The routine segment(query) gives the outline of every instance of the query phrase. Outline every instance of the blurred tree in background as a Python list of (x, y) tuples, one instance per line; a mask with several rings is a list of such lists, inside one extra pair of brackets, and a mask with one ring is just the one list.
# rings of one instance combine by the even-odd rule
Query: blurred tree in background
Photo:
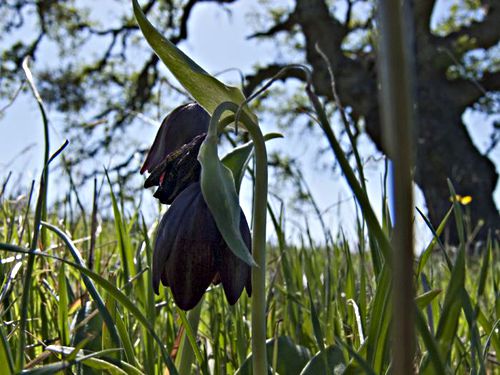
[[(92, 2), (73, 0), (1, 0), (0, 5), (0, 96), (10, 98), (24, 78), (20, 66), (25, 57), (51, 56), (51, 64), (36, 63), (35, 69), (43, 98), (54, 109), (65, 115), (67, 135), (80, 150), (67, 161), (73, 165), (106, 153), (121, 152), (124, 162), (114, 168), (124, 175), (136, 173), (137, 168), (119, 136), (129, 128), (138, 113), (151, 114), (162, 95), (179, 95), (161, 70), (159, 60), (144, 44), (127, 1)], [(479, 233), (479, 238), (486, 238), (487, 228), (500, 229), (500, 218), (492, 196), (499, 176), (491, 159), (476, 148), (462, 120), (465, 110), (472, 107), (489, 114), (499, 113), (500, 67), (500, 2), (496, 0), (456, 0), (438, 25), (430, 26), (438, 2), (434, 0), (413, 1), (414, 24), (407, 27), (414, 37), (417, 104), (417, 150), (415, 180), (423, 192), (433, 224), (437, 226), (450, 206), (446, 178), (450, 178), (458, 194), (473, 196), (470, 212), (473, 226), (482, 219), (486, 224)], [(327, 65), (315, 49), (318, 44), (331, 62), (341, 102), (347, 108), (356, 136), (366, 132), (380, 150), (384, 151), (379, 115), (376, 58), (376, 2), (368, 0), (297, 0), (286, 3), (261, 0), (253, 38), (269, 40), (296, 52), (260, 68), (245, 78), (245, 89), (248, 94), (288, 63), (305, 63), (312, 68), (314, 86), (318, 93), (334, 104)], [(188, 39), (188, 22), (193, 9), (198, 3), (213, 2), (225, 7), (240, 0), (150, 0), (141, 2), (148, 17), (174, 44)], [(291, 70), (282, 79), (305, 79), (300, 71)], [(499, 132), (498, 126), (491, 135), (490, 151), (497, 147)], [(456, 233), (450, 233), (452, 242), (456, 240)], [(82, 175), (82, 181), (94, 172)]]

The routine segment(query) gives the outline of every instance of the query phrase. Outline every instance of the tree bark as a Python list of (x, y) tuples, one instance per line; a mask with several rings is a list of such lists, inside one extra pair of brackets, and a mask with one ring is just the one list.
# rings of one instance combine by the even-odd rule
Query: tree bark
[[(429, 24), (434, 4), (433, 0), (424, 0), (415, 3), (415, 86), (417, 102), (416, 141), (417, 150), (415, 180), (423, 192), (432, 226), (437, 227), (445, 216), (451, 205), (447, 179), (451, 180), (458, 195), (471, 195), (472, 201), (466, 210), (469, 215), (473, 229), (480, 221), (484, 224), (475, 239), (485, 240), (489, 230), (498, 232), (500, 228), (500, 217), (492, 195), (497, 183), (498, 177), (495, 166), (487, 156), (481, 154), (474, 144), (462, 121), (463, 111), (485, 94), (475, 85), (462, 80), (447, 81), (446, 70), (453, 62), (449, 54), (454, 44), (450, 36), (442, 38), (431, 34)], [(299, 25), (305, 38), (306, 59), (313, 69), (313, 82), (317, 93), (333, 100), (327, 67), (315, 48), (317, 44), (331, 61), (340, 99), (345, 106), (351, 107), (354, 119), (364, 118), (366, 126), (366, 131), (379, 150), (387, 154), (382, 141), (378, 102), (377, 78), (374, 53), (352, 57), (345, 54), (341, 47), (342, 42), (349, 31), (347, 27), (332, 16), (324, 0), (296, 0), (296, 9), (277, 31), (286, 31), (295, 24)], [(458, 233), (454, 222), (450, 221), (447, 227), (447, 237), (450, 243), (458, 244)], [(249, 80), (249, 85), (254, 86), (261, 80), (278, 68), (273, 66), (271, 70), (261, 70)], [(486, 74), (483, 88), (498, 89), (494, 83), (498, 81), (498, 74), (490, 77)], [(490, 23), (492, 18), (498, 18), (498, 10), (490, 5), (488, 16), (483, 22)], [(487, 47), (491, 40), (491, 29), (484, 40), (478, 40), (479, 45)], [(299, 74), (292, 71), (289, 76), (301, 79)], [(473, 23), (474, 30), (481, 28), (481, 24)], [(464, 35), (468, 31), (462, 30), (456, 35)], [(267, 37), (273, 32), (260, 33)]]

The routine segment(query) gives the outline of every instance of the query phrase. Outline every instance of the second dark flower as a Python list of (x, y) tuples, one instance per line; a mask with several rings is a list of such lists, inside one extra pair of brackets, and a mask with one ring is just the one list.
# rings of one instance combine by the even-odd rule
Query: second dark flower
[[(251, 294), (251, 272), (250, 267), (232, 253), (228, 246), (224, 241), (204, 200), (201, 190), (200, 184), (196, 182), (192, 184), (180, 193), (162, 219), (158, 230), (153, 259), (153, 284), (155, 292), (158, 293), (160, 281), (164, 286), (170, 286), (176, 304), (183, 310), (188, 310), (194, 308), (210, 284), (221, 282), (228, 302), (232, 305), (238, 300), (244, 288)], [(240, 229), (247, 247), (251, 250), (251, 238), (249, 228), (243, 212), (241, 212)]]

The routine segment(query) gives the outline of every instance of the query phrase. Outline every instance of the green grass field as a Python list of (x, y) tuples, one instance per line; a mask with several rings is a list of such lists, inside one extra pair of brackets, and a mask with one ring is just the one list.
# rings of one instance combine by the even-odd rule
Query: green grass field
[[(157, 223), (149, 227), (143, 219), (140, 202), (123, 201), (126, 191), (104, 179), (105, 189), (83, 214), (77, 188), (69, 192), (72, 199), (47, 208), (47, 192), (58, 188), (49, 175), (49, 165), (64, 149), (65, 145), (49, 156), (49, 128), (45, 111), (25, 59), (23, 67), (42, 114), (45, 137), (44, 169), (39, 184), (33, 184), (24, 197), (12, 197), (9, 192), (20, 188), (10, 186), (7, 176), (0, 193), (0, 374), (49, 374), (60, 373), (99, 374), (252, 374), (251, 366), (266, 369), (264, 342), (254, 338), (255, 361), (251, 360), (251, 332), (267, 326), (267, 362), (270, 373), (283, 375), (360, 374), (391, 374), (391, 365), (408, 354), (413, 357), (414, 372), (421, 374), (498, 374), (500, 370), (500, 279), (499, 244), (494, 239), (476, 248), (464, 209), (466, 198), (458, 199), (450, 182), (450, 211), (437, 228), (431, 228), (436, 237), (415, 260), (412, 270), (404, 275), (394, 272), (397, 246), (391, 242), (402, 231), (393, 233), (387, 208), (379, 220), (374, 212), (366, 190), (362, 163), (353, 140), (351, 144), (357, 167), (352, 168), (335, 135), (320, 100), (309, 85), (306, 89), (314, 114), (359, 205), (356, 239), (347, 240), (341, 236), (318, 243), (305, 229), (299, 245), (289, 242), (282, 212), (268, 211), (268, 219), (273, 225), (277, 244), (267, 246), (266, 285), (259, 281), (260, 269), (254, 268), (254, 297), (244, 295), (233, 307), (228, 306), (220, 285), (210, 288), (200, 303), (187, 314), (175, 306), (169, 289), (162, 288), (159, 296), (155, 296), (151, 279), (152, 250)], [(204, 169), (212, 166), (212, 186), (221, 186), (210, 199), (235, 198), (233, 207), (238, 205), (233, 174), (223, 168), (217, 153), (217, 128), (222, 123), (236, 122), (238, 113), (251, 134), (256, 155), (255, 184), (257, 191), (266, 192), (267, 181), (264, 139), (248, 107), (238, 107), (245, 97), (236, 89), (231, 90), (205, 72), (157, 33), (142, 14), (140, 23), (155, 46), (172, 49), (165, 57), (177, 56), (173, 65), (197, 96), (193, 95), (211, 114), (211, 156), (201, 148), (202, 186)], [(266, 194), (256, 195), (254, 243), (253, 254), (257, 262), (265, 258), (265, 246), (255, 245), (259, 239), (264, 243)], [(391, 322), (406, 316), (415, 333), (409, 332), (401, 356), (392, 354)], [(406, 306), (395, 303), (406, 299), (393, 298), (393, 291), (404, 276), (414, 284), (415, 300)], [(455, 226), (461, 242), (454, 248), (445, 245), (438, 239), (447, 226)], [(250, 153), (244, 153), (236, 172), (243, 173)], [(210, 211), (229, 216), (226, 203)], [(399, 221), (411, 228), (413, 218), (410, 212)], [(408, 186), (411, 182), (410, 164), (406, 168)], [(229, 229), (217, 223), (217, 230), (226, 233)], [(224, 110), (232, 113), (221, 120)], [(142, 13), (135, 1), (136, 15)]]
[[(251, 351), (250, 324), (250, 300), (245, 294), (234, 307), (228, 306), (220, 286), (210, 288), (202, 302), (198, 333), (183, 328), (188, 320), (196, 321), (196, 309), (186, 315), (175, 307), (169, 289), (162, 288), (160, 297), (153, 294), (150, 271), (154, 226), (149, 228), (144, 225), (140, 209), (124, 212), (120, 201), (113, 201), (114, 214), (100, 222), (95, 215), (80, 216), (77, 208), (66, 205), (59, 207), (58, 214), (49, 214), (38, 241), (32, 272), (28, 274), (28, 251), (36, 223), (33, 213), (33, 204), (27, 197), (13, 201), (2, 194), (0, 217), (0, 312), (1, 316), (0, 359), (3, 373), (14, 373), (22, 354), (24, 373), (95, 373), (164, 374), (166, 356), (171, 355), (184, 373), (239, 374), (250, 373), (250, 363), (246, 360)], [(338, 238), (320, 246), (305, 235), (302, 246), (292, 246), (286, 242), (287, 234), (283, 232), (283, 217), (272, 216), (279, 244), (268, 249), (267, 296), (267, 327), (269, 363), (277, 374), (386, 373), (390, 367), (390, 272), (385, 268), (377, 269), (368, 239), (360, 228), (358, 242), (350, 243)], [(421, 373), (446, 373), (463, 374), (498, 373), (500, 345), (499, 325), (500, 307), (499, 297), (500, 268), (498, 244), (489, 244), (481, 249), (480, 255), (468, 256), (461, 250), (448, 248), (433, 242), (417, 260), (414, 274), (418, 307), (415, 367)], [(23, 306), (23, 292), (31, 284), (28, 304)], [(21, 322), (25, 326), (26, 342), (21, 342)], [(191, 340), (179, 340), (189, 331)], [(451, 216), (448, 225), (455, 225)]]

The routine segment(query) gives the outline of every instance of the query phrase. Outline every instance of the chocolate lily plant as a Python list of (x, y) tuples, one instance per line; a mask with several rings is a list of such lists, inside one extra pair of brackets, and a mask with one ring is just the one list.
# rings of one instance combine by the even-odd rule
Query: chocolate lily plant
[[(156, 236), (153, 259), (153, 288), (158, 295), (160, 281), (164, 286), (170, 286), (176, 304), (183, 310), (190, 310), (198, 304), (209, 285), (221, 283), (228, 301), (232, 306), (238, 300), (244, 288), (251, 295), (250, 265), (235, 255), (224, 240), (203, 197), (200, 182), (201, 166), (197, 159), (200, 147), (206, 136), (210, 118), (204, 109), (196, 103), (191, 103), (175, 109), (163, 122), (148, 155), (141, 172), (152, 172), (145, 183), (145, 187), (158, 186), (154, 196), (162, 203), (171, 205), (161, 221)], [(249, 252), (251, 248), (251, 235), (245, 215), (240, 209), (240, 233)]]
[[(158, 32), (145, 16), (137, 0), (132, 0), (135, 16), (145, 38), (159, 57), (197, 103), (181, 107), (172, 112), (162, 125), (142, 170), (151, 172), (145, 186), (158, 186), (155, 196), (163, 203), (172, 204), (160, 223), (156, 239), (153, 264), (153, 286), (157, 292), (160, 282), (170, 287), (176, 303), (180, 309), (192, 309), (184, 321), (188, 332), (192, 325), (195, 332), (199, 320), (202, 296), (210, 283), (221, 284), (229, 304), (235, 304), (245, 288), (251, 297), (251, 331), (252, 341), (251, 366), (254, 375), (268, 374), (266, 339), (266, 296), (265, 292), (267, 187), (268, 183), (266, 140), (280, 135), (273, 134), (263, 136), (257, 118), (246, 104), (258, 93), (247, 99), (239, 89), (224, 84), (209, 74)], [(391, 244), (371, 205), (363, 183), (362, 166), (358, 165), (358, 179), (333, 131), (323, 106), (312, 88), (311, 72), (302, 65), (289, 66), (302, 70), (308, 83), (305, 88), (318, 122), (341, 169), (361, 209), (374, 245), (372, 253), (375, 266), (380, 266), (380, 280), (390, 280)], [(255, 158), (252, 236), (239, 204), (238, 193), (241, 181), (252, 153)], [(236, 148), (220, 160), (218, 154), (218, 137), (225, 127), (232, 125), (243, 128), (250, 134), (251, 142)], [(182, 362), (186, 355), (181, 357), (179, 372), (189, 373), (190, 365)], [(383, 302), (389, 298), (390, 287), (379, 288)], [(189, 341), (197, 357), (201, 357), (192, 334)], [(171, 374), (179, 373), (168, 358), (165, 362)], [(258, 92), (268, 87), (283, 72), (279, 73)], [(318, 345), (324, 344), (318, 335)]]
[[(184, 310), (199, 308), (199, 302), (209, 285), (221, 283), (229, 304), (235, 304), (244, 288), (252, 298), (252, 358), (254, 374), (267, 374), (265, 291), (265, 261), (267, 196), (267, 157), (265, 140), (255, 116), (246, 105), (246, 99), (241, 90), (224, 84), (206, 72), (168, 40), (161, 35), (147, 19), (137, 1), (133, 0), (134, 14), (145, 38), (160, 58), (197, 103), (188, 104), (173, 111), (163, 122), (141, 171), (150, 171), (145, 186), (158, 186), (155, 195), (162, 203), (171, 205), (162, 219), (157, 232), (153, 260), (153, 288), (157, 293), (160, 283), (170, 287), (177, 306)], [(239, 204), (238, 192), (242, 177), (253, 152), (255, 156), (255, 168), (254, 201), (251, 236), (248, 224)], [(223, 129), (231, 124), (246, 129), (252, 141), (233, 150), (221, 160), (218, 155), (218, 136)], [(177, 373), (176, 369), (167, 363), (170, 373)]]

